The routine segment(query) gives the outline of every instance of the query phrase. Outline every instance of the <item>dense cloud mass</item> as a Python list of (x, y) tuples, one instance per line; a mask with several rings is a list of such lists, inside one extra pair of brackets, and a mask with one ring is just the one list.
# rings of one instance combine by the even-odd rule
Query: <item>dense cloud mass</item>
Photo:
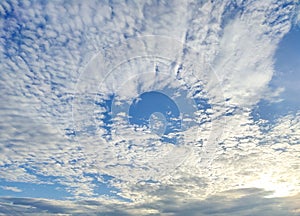
[[(1, 207), (0, 213), (8, 213), (16, 215), (20, 214), (41, 215), (51, 215), (56, 214), (71, 215), (100, 215), (115, 215), (181, 215), (183, 214), (199, 216), (214, 215), (232, 215), (236, 216), (243, 215), (273, 215), (277, 216), (286, 215), (299, 215), (299, 208), (295, 207), (300, 200), (299, 195), (287, 198), (264, 198), (268, 193), (258, 189), (253, 189), (245, 188), (241, 190), (227, 191), (218, 195), (210, 196), (203, 200), (186, 199), (185, 201), (179, 200), (175, 198), (169, 199), (163, 195), (159, 201), (139, 204), (134, 205), (130, 204), (124, 205), (116, 201), (112, 202), (108, 200), (89, 200), (72, 202), (68, 201), (52, 200), (25, 198), (4, 198), (0, 199)], [(169, 195), (174, 191), (168, 190)]]
[[(72, 1), (57, 2), (53, 1), (1, 1), (0, 6), (0, 89), (0, 183), (2, 192), (9, 191), (13, 195), (0, 195), (0, 214), (51, 215), (55, 214), (94, 215), (184, 215), (299, 215), (300, 169), (299, 159), (300, 145), (300, 114), (298, 109), (270, 122), (252, 115), (260, 101), (265, 100), (271, 103), (283, 100), (280, 95), (284, 89), (278, 86), (272, 88), (269, 84), (276, 73), (274, 66), (275, 53), (281, 40), (299, 20), (299, 3), (295, 1), (261, 1), (257, 0), (241, 1), (223, 1), (88, 1), (84, 2)], [(162, 137), (146, 127), (134, 127), (128, 120), (128, 113), (133, 100), (138, 103), (143, 92), (158, 91), (174, 100), (181, 114), (166, 120), (181, 124)], [(45, 188), (38, 194), (24, 189), (30, 187)]]

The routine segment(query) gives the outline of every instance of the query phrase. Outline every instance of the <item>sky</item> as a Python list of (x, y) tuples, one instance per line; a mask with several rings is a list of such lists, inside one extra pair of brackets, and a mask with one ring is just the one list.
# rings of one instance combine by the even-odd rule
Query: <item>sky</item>
[(300, 98), (300, 5), (298, 0), (274, 0), (158, 1), (9, 1), (5, 0), (0, 3), (0, 215), (195, 215), (199, 216), (242, 215), (300, 215), (300, 189)]

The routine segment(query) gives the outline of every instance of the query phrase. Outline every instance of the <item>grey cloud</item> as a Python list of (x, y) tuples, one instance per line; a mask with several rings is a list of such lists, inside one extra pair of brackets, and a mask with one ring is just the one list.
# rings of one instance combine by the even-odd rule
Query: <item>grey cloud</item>
[[(300, 210), (297, 204), (300, 199), (300, 195), (292, 197), (274, 198), (264, 198), (270, 193), (260, 189), (250, 188), (243, 189), (233, 190), (210, 196), (203, 200), (190, 200), (189, 197), (184, 197), (174, 198), (174, 192), (167, 190), (162, 192), (165, 192), (158, 201), (140, 206), (140, 207), (158, 209), (162, 215), (188, 215), (203, 216), (232, 215), (236, 216), (243, 215), (241, 216), (252, 215), (279, 215), (296, 215)], [(161, 195), (161, 191), (158, 195)]]
[(210, 196), (203, 200), (188, 199), (188, 197), (174, 196), (177, 193), (169, 189), (162, 191), (160, 199), (156, 201), (149, 201), (149, 203), (140, 205), (133, 205), (130, 203), (125, 203), (113, 204), (109, 202), (92, 200), (72, 201), (58, 201), (41, 199), (25, 198), (1, 198), (0, 204), (1, 208), (0, 213), (8, 215), (14, 215), (21, 212), (25, 215), (36, 214), (46, 215), (51, 214), (93, 215), (171, 215), (175, 216), (179, 215), (200, 216), (217, 216), (226, 215), (241, 216), (252, 215), (279, 216), (283, 215), (290, 216), (296, 216), (300, 211), (298, 204), (300, 200), (300, 194), (293, 197), (273, 198), (265, 198), (269, 193), (260, 189), (250, 188), (232, 190)]

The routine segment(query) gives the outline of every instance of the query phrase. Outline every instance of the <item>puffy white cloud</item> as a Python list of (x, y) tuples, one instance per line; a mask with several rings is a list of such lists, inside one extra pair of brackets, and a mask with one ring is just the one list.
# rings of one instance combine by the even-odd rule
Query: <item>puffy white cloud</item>
[[(99, 207), (87, 201), (85, 207), (66, 201), (2, 200), (3, 211), (32, 212), (45, 210), (49, 213), (94, 213), (101, 212), (127, 214), (136, 213), (155, 214), (162, 213), (175, 215), (184, 212), (197, 215), (231, 213), (238, 215), (249, 215), (249, 208), (239, 209), (238, 204), (251, 200), (257, 214), (269, 215), (276, 204), (300, 198), (267, 199), (263, 197), (289, 196), (299, 194), (299, 115), (282, 117), (268, 132), (262, 132), (260, 122), (255, 122), (250, 115), (252, 106), (261, 99), (273, 96), (267, 86), (273, 74), (273, 55), (278, 43), (284, 34), (288, 32), (291, 24), (290, 14), (294, 12), (295, 6), (292, 2), (250, 1), (213, 3), (209, 1), (167, 3), (163, 2), (129, 3), (102, 3), (92, 1), (81, 4), (67, 2), (61, 4), (49, 2), (45, 4), (28, 2), (21, 4), (2, 2), (0, 6), (0, 15), (9, 17), (0, 21), (1, 28), (0, 39), (1, 72), (0, 139), (1, 145), (0, 176), (7, 181), (14, 181), (40, 183), (39, 176), (55, 177), (55, 182), (63, 185), (78, 198), (84, 196), (95, 197), (97, 184), (104, 181), (101, 176), (105, 174), (115, 177), (107, 183), (121, 190), (117, 194), (133, 201), (130, 205), (114, 199), (106, 200), (109, 206)], [(173, 98), (184, 111), (184, 101), (191, 101), (193, 95), (206, 99), (213, 106), (209, 109), (197, 111), (189, 110), (183, 120), (188, 126), (179, 134), (178, 145), (167, 145), (146, 128), (135, 129), (127, 123), (127, 109), (132, 99), (148, 90), (160, 90)], [(108, 99), (111, 93), (117, 96), (113, 103), (111, 140), (106, 137), (105, 107), (94, 105)], [(261, 188), (270, 192), (262, 192), (246, 198), (239, 194), (239, 189), (247, 187)], [(226, 202), (222, 204), (221, 198), (211, 196), (229, 189), (233, 190), (225, 196)], [(276, 213), (296, 213), (300, 210), (295, 206), (282, 209)], [(256, 202), (256, 198), (270, 206), (265, 210)], [(206, 201), (202, 206), (206, 211), (196, 207), (201, 199)], [(110, 212), (111, 206), (118, 206), (115, 212)], [(207, 208), (212, 206), (216, 209), (210, 212)], [(185, 196), (191, 199), (184, 203)], [(124, 210), (124, 205), (129, 205), (128, 209)], [(14, 201), (13, 206), (7, 202)]]

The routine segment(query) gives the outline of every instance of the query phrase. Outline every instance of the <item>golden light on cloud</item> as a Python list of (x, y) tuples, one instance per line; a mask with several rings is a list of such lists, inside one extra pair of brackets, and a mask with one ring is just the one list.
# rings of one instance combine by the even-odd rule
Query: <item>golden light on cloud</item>
[(280, 181), (280, 177), (275, 177), (271, 175), (265, 174), (264, 174), (260, 176), (260, 178), (254, 181), (250, 184), (253, 187), (262, 189), (270, 192), (270, 195), (265, 196), (266, 198), (285, 197), (296, 195), (298, 193), (295, 191), (297, 184), (296, 186), (296, 182), (288, 181)]

